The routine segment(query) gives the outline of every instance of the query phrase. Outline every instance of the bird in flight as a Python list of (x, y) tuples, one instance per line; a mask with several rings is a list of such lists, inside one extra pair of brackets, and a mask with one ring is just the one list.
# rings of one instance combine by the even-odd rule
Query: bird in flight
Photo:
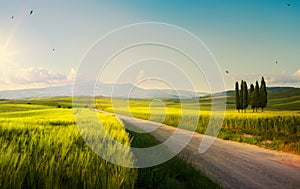
[(226, 70), (227, 75), (228, 73), (230, 72)]
[(14, 19), (14, 16), (12, 16), (11, 19)]
[(33, 10), (31, 10), (29, 14), (32, 15), (33, 14)]
[(290, 6), (289, 2), (288, 4), (287, 2), (287, 6)]
[(274, 62), (277, 64), (278, 64), (278, 61)]

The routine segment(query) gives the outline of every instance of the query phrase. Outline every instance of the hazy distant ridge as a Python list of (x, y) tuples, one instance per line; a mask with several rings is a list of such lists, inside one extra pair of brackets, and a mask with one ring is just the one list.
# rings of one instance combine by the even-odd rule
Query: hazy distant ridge
[[(98, 96), (104, 96), (111, 97), (109, 96), (118, 97), (128, 97), (128, 94), (130, 94), (130, 98), (188, 98), (201, 97), (210, 95), (209, 93), (201, 92), (195, 92), (183, 90), (178, 90), (178, 91), (166, 89), (144, 89), (137, 87), (135, 87), (131, 84), (119, 84), (115, 85), (111, 84), (100, 84), (95, 87), (95, 93)], [(0, 91), (0, 99), (19, 99), (37, 97), (43, 97), (66, 96), (72, 96), (73, 85), (69, 85), (57, 86), (42, 88), (27, 89), (15, 90), (8, 90)], [(268, 87), (267, 90), (271, 98), (285, 97), (296, 96), (300, 96), (300, 88), (288, 87)], [(85, 91), (94, 91), (94, 84), (88, 84), (80, 86), (80, 95), (89, 96), (93, 96), (94, 94), (89, 94)], [(227, 90), (229, 91), (220, 92), (213, 95), (214, 96), (223, 96), (225, 95), (230, 96), (234, 95), (234, 90)]]
[[(98, 96), (103, 96), (124, 97), (128, 97), (129, 93), (131, 98), (180, 98), (178, 97), (185, 98), (191, 98), (195, 97), (208, 95), (208, 93), (202, 92), (194, 92), (182, 90), (174, 91), (176, 90), (162, 89), (144, 89), (137, 87), (135, 87), (131, 84), (115, 84), (117, 85), (109, 84), (100, 84), (95, 87), (95, 93)], [(71, 96), (73, 89), (73, 85), (65, 85), (61, 86), (57, 86), (42, 88), (27, 89), (13, 90), (8, 90), (0, 91), (0, 99), (19, 99), (37, 97), (42, 97), (65, 96)], [(93, 96), (94, 94), (90, 94), (84, 91), (94, 91), (94, 84), (88, 84), (80, 86), (80, 95), (89, 96)]]

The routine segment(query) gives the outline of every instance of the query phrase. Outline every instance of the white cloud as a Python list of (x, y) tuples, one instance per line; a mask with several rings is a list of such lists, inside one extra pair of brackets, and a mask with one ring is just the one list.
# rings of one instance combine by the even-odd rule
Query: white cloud
[(12, 82), (18, 84), (23, 84), (42, 83), (49, 84), (54, 83), (58, 83), (61, 81), (66, 79), (66, 76), (62, 74), (56, 73), (55, 73), (51, 70), (44, 68), (38, 68), (33, 67), (29, 68), (24, 68), (17, 71), (16, 70), (16, 74), (12, 76)]
[(138, 82), (143, 79), (145, 75), (145, 71), (144, 70), (140, 70), (136, 78), (136, 79)]
[(6, 77), (4, 77), (0, 78), (0, 81), (2, 85), (1, 90), (10, 89), (26, 88), (41, 87), (45, 87), (49, 86), (58, 85), (68, 84), (72, 83), (76, 75), (76, 71), (73, 67), (68, 74), (57, 73), (49, 69), (45, 68), (29, 67), (31, 68), (22, 68), (13, 70), (9, 69), (5, 71), (7, 72)]
[(300, 69), (296, 71), (293, 75), (296, 79), (300, 80)]
[(260, 82), (262, 76), (263, 76), (268, 86), (289, 86), (300, 87), (300, 69), (295, 72), (296, 73), (290, 74), (283, 72), (279, 74), (243, 74), (234, 76), (233, 79), (237, 81), (244, 80), (248, 81), (250, 83), (254, 83), (256, 80)]
[(75, 79), (76, 75), (76, 71), (73, 67), (67, 76), (67, 80), (72, 81)]

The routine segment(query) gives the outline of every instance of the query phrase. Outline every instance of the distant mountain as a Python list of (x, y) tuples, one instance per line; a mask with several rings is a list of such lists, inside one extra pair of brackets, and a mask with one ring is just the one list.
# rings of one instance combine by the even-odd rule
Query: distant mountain
[(68, 96), (72, 94), (71, 92), (72, 86), (70, 85), (65, 85), (63, 86), (59, 86), (43, 88), (24, 89), (16, 90), (8, 90), (0, 91), (0, 98), (3, 99), (21, 99), (35, 97), (62, 96)]
[[(77, 95), (88, 96), (92, 96), (95, 94), (97, 96), (107, 96), (127, 98), (129, 93), (131, 98), (185, 98), (206, 97), (206, 96), (210, 98), (211, 94), (203, 92), (194, 92), (182, 90), (177, 91), (168, 89), (144, 89), (136, 87), (131, 84), (106, 84), (102, 83), (97, 85), (95, 88), (93, 83), (84, 83), (79, 86), (78, 90)], [(8, 90), (0, 91), (0, 99), (20, 99), (38, 97), (68, 96), (71, 96), (73, 91), (73, 85), (65, 85), (61, 86), (57, 86), (42, 88), (27, 89), (15, 90)], [(273, 99), (286, 98), (298, 96), (300, 97), (300, 88), (288, 87), (267, 87), (269, 100)], [(234, 90), (229, 90), (227, 91), (221, 92), (213, 94), (212, 96), (218, 97), (226, 95), (228, 100), (234, 102)], [(94, 94), (88, 94), (93, 92)]]
[[(136, 87), (131, 84), (104, 84), (102, 83), (96, 86), (92, 83), (84, 83), (77, 87), (76, 95), (89, 96), (94, 96), (92, 95), (101, 96), (124, 97), (128, 97), (128, 93), (130, 98), (193, 98), (208, 95), (208, 93), (200, 92), (194, 92), (182, 90), (174, 91), (176, 90), (162, 89), (144, 89)], [(68, 96), (71, 96), (73, 91), (73, 85), (65, 85), (61, 86), (57, 86), (42, 88), (27, 89), (15, 90), (8, 90), (0, 91), (0, 99), (20, 99), (38, 97)], [(93, 92), (95, 94), (89, 94)]]

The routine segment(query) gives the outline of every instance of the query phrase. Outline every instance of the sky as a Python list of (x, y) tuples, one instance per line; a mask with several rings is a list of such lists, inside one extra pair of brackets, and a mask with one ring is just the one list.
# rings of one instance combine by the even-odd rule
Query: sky
[[(31, 88), (43, 87), (68, 84), (72, 84), (85, 57), (96, 42), (102, 37), (121, 27), (132, 24), (144, 22), (151, 22), (164, 23), (179, 27), (190, 32), (202, 41), (207, 47), (215, 59), (223, 76), (226, 89), (233, 89), (235, 81), (245, 80), (250, 84), (264, 76), (268, 86), (289, 86), (300, 87), (300, 0), (294, 0), (198, 0), (182, 1), (176, 0), (158, 0), (104, 1), (54, 0), (50, 1), (26, 0), (12, 0), (8, 1), (0, 0), (0, 90)], [(193, 89), (206, 92), (210, 90), (209, 84), (205, 80), (205, 73), (194, 73), (187, 58), (180, 58), (181, 54), (157, 47), (141, 47), (117, 56), (98, 78), (102, 82), (131, 83), (143, 88), (166, 88), (173, 86), (177, 89), (192, 90), (187, 83), (190, 78), (195, 85)], [(184, 64), (186, 69), (191, 72), (183, 72), (176, 60)], [(160, 53), (164, 55), (166, 60), (159, 59), (154, 53)], [(129, 61), (132, 65), (129, 69), (124, 70)], [(95, 67), (89, 66), (90, 72), (95, 71)], [(148, 78), (156, 78), (151, 83)], [(153, 56), (146, 60), (140, 54), (146, 57)], [(124, 36), (125, 39), (136, 36)], [(30, 16), (30, 10), (34, 11)], [(160, 83), (156, 80), (161, 78)], [(136, 56), (135, 60), (132, 56)]]

